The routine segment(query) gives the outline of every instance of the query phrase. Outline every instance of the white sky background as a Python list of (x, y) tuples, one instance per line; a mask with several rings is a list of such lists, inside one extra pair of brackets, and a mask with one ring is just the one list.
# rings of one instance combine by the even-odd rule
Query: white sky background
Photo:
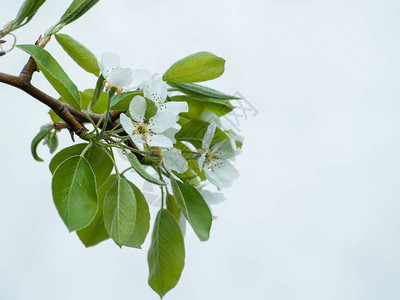
[[(227, 201), (212, 210), (219, 218), (213, 224), (211, 240), (201, 244), (189, 228), (186, 235), (186, 265), (179, 283), (164, 299), (319, 299), (400, 299), (400, 258), (399, 179), (400, 158), (399, 103), (400, 2), (387, 0), (352, 0), (320, 1), (268, 0), (193, 1), (185, 0), (157, 1), (101, 1), (84, 17), (62, 30), (82, 42), (98, 56), (105, 51), (119, 52), (124, 66), (162, 73), (177, 59), (201, 50), (210, 51), (227, 59), (224, 77), (206, 84), (229, 93), (239, 92), (258, 110), (258, 115), (241, 121), (240, 132), (245, 138), (243, 152), (237, 159), (236, 166), (242, 175), (225, 193)], [(69, 234), (52, 202), (48, 150), (41, 146), (38, 151), (46, 159), (46, 163), (35, 162), (30, 154), (30, 143), (40, 126), (47, 122), (47, 108), (20, 91), (0, 84), (2, 112), (0, 123), (1, 154), (0, 187), (2, 192), (0, 214), (0, 299), (110, 299), (118, 296), (122, 299), (159, 299), (147, 284), (147, 262), (148, 236), (143, 251), (126, 248), (121, 250), (110, 240), (87, 250), (74, 233)], [(16, 31), (19, 43), (32, 43), (47, 28), (55, 23), (68, 5), (67, 1), (48, 0), (29, 25)], [(96, 78), (80, 70), (53, 40), (47, 47), (81, 89), (93, 87)], [(28, 57), (18, 49), (0, 59), (0, 71), (18, 74)], [(21, 1), (0, 0), (0, 23), (5, 23), (15, 16)], [(53, 95), (58, 96), (40, 74), (35, 74), (33, 82)], [(67, 132), (62, 132), (62, 146), (70, 143)]]

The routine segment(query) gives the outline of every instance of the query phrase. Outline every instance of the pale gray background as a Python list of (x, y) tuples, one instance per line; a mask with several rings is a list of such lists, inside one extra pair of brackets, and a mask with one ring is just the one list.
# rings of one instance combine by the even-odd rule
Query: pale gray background
[[(219, 218), (213, 225), (210, 242), (200, 243), (190, 229), (186, 236), (186, 265), (178, 286), (164, 299), (400, 299), (400, 253), (399, 184), (400, 148), (399, 119), (399, 71), (400, 2), (396, 0), (340, 0), (330, 1), (304, 0), (154, 1), (102, 0), (88, 15), (62, 30), (86, 44), (98, 57), (104, 51), (119, 52), (124, 65), (162, 73), (177, 59), (201, 50), (210, 51), (227, 59), (225, 76), (208, 85), (230, 93), (238, 91), (258, 110), (258, 115), (240, 121), (240, 133), (246, 137), (242, 155), (235, 162), (241, 176), (225, 193), (227, 201), (212, 210)], [(147, 286), (147, 238), (144, 250), (120, 249), (110, 241), (86, 250), (74, 233), (68, 233), (52, 202), (50, 185), (51, 177), (47, 167), (50, 156), (45, 148), (38, 149), (47, 162), (38, 164), (31, 157), (29, 148), (31, 140), (41, 125), (47, 122), (47, 108), (12, 87), (1, 85), (1, 138), (0, 278), (0, 299), (110, 299), (118, 296), (123, 299), (158, 299), (157, 295)], [(67, 1), (48, 0), (29, 26), (16, 31), (19, 43), (31, 43), (47, 28), (56, 22), (68, 5)], [(47, 46), (80, 88), (92, 87), (95, 77), (80, 71), (60, 49), (55, 41)], [(28, 57), (20, 51), (16, 50), (0, 59), (0, 70), (17, 74)], [(2, 24), (13, 18), (21, 1), (1, 0), (0, 19)], [(53, 95), (57, 95), (37, 73), (33, 82)], [(67, 134), (63, 132), (62, 145), (70, 143)]]

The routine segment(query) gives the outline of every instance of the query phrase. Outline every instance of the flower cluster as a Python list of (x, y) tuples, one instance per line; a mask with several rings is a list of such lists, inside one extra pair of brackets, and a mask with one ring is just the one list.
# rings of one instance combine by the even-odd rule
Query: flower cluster
[[(181, 114), (189, 111), (188, 103), (181, 101), (168, 101), (168, 85), (157, 74), (151, 75), (147, 70), (135, 70), (120, 67), (119, 55), (111, 53), (104, 53), (98, 63), (105, 82), (106, 89), (115, 88), (118, 94), (124, 91), (134, 90), (143, 92), (143, 96), (139, 95), (135, 96), (130, 103), (128, 112), (120, 114), (120, 122), (123, 128), (135, 144), (139, 145), (143, 149), (151, 149), (161, 157), (161, 161), (167, 171), (176, 178), (172, 171), (182, 174), (188, 170), (188, 161), (183, 157), (180, 149), (174, 148), (175, 141), (175, 135), (182, 127), (178, 124)], [(228, 134), (229, 139), (224, 139), (211, 146), (217, 126), (220, 127), (219, 118), (215, 115), (207, 119), (209, 124), (202, 141), (202, 148), (197, 150), (194, 157), (197, 161), (200, 172), (204, 171), (205, 178), (219, 189), (230, 186), (233, 180), (238, 177), (238, 172), (230, 162), (238, 152), (233, 138)], [(149, 111), (155, 106), (155, 110), (149, 115)]]

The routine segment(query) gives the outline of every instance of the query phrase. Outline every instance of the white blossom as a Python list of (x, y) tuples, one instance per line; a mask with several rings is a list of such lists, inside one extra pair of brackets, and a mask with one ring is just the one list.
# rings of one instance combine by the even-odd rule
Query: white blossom
[(101, 59), (98, 63), (101, 73), (107, 82), (106, 86), (108, 90), (111, 87), (116, 87), (119, 91), (135, 89), (143, 86), (145, 82), (149, 80), (150, 76), (149, 72), (145, 70), (133, 70), (129, 68), (122, 68), (120, 64), (120, 59), (118, 55), (114, 53), (106, 52), (102, 54)]
[(229, 161), (231, 159), (235, 157), (235, 151), (233, 150), (229, 139), (225, 139), (220, 141), (210, 148), (210, 146), (214, 136), (217, 125), (215, 123), (211, 123), (208, 127), (202, 141), (202, 149), (197, 150), (201, 155), (198, 161), (199, 168), (204, 171), (206, 178), (219, 189), (230, 186), (231, 184), (239, 175), (236, 169)]
[(160, 111), (148, 120), (145, 119), (145, 116), (147, 105), (145, 98), (136, 95), (130, 103), (129, 108), (130, 117), (124, 114), (121, 114), (120, 119), (121, 124), (124, 129), (131, 137), (135, 143), (147, 143), (149, 146), (164, 147), (168, 148), (173, 146), (172, 140), (166, 135), (162, 133), (164, 132), (176, 124), (177, 118), (175, 115), (167, 111)]
[(169, 171), (173, 170), (179, 173), (184, 173), (188, 168), (188, 163), (181, 153), (181, 150), (175, 148), (172, 148), (168, 149), (164, 149), (162, 150), (163, 160), (165, 166)]
[(167, 91), (167, 84), (158, 76), (154, 75), (145, 85), (143, 89), (144, 95), (148, 99), (152, 100), (160, 111), (168, 111), (176, 115), (178, 115), (183, 112), (188, 112), (188, 104), (183, 101), (172, 101), (166, 102), (167, 96), (168, 96)]

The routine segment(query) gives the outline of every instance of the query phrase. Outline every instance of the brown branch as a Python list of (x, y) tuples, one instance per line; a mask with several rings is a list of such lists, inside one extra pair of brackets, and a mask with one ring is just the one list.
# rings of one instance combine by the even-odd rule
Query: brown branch
[[(0, 82), (10, 85), (22, 90), (50, 108), (62, 119), (66, 122), (71, 129), (79, 136), (84, 139), (87, 131), (83, 124), (89, 122), (88, 118), (83, 112), (79, 111), (64, 103), (50, 96), (32, 85), (27, 78), (31, 78), (31, 72), (34, 73), (32, 65), (29, 60), (27, 64), (31, 66), (23, 69), (26, 71), (24, 76), (15, 76), (3, 73), (0, 72)], [(118, 118), (122, 111), (111, 111), (110, 116), (111, 124), (106, 128), (112, 129), (112, 123)], [(103, 115), (86, 112), (95, 123), (99, 122)]]

